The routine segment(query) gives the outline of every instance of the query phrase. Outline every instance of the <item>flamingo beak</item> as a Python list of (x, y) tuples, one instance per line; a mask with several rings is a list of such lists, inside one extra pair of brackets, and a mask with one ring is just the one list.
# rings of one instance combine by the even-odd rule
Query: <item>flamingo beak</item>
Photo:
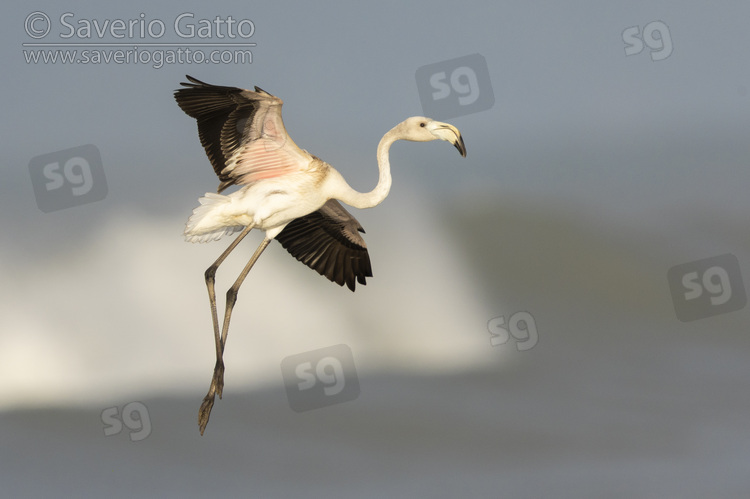
[(458, 150), (462, 157), (466, 157), (467, 153), (466, 147), (463, 140), (462, 136), (458, 130), (454, 126), (453, 128), (456, 134), (456, 138), (453, 142), (454, 147)]
[(460, 153), (462, 157), (466, 157), (467, 151), (461, 133), (456, 127), (450, 124), (434, 121), (430, 123), (432, 133), (438, 138), (452, 143)]

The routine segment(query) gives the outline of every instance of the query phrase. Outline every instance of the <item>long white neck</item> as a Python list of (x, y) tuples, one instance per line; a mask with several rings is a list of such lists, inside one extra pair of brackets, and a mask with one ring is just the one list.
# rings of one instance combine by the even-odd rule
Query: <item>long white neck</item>
[(359, 209), (370, 208), (378, 205), (387, 197), (392, 183), (389, 158), (389, 150), (392, 144), (398, 139), (397, 136), (396, 127), (384, 135), (377, 148), (377, 159), (379, 170), (379, 177), (377, 185), (372, 191), (365, 193), (361, 193), (355, 190), (345, 183), (336, 194), (335, 197), (341, 201), (349, 205)]

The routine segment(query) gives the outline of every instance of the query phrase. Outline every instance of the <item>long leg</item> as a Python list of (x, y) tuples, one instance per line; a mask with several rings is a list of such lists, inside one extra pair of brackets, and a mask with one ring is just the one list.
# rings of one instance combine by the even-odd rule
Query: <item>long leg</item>
[(222, 330), (222, 345), (225, 345), (228, 333), (228, 329), (233, 307), (236, 301), (238, 290), (251, 269), (261, 254), (265, 249), (271, 240), (267, 236), (261, 243), (231, 288), (227, 291), (226, 300), (226, 306), (224, 320)]
[(215, 394), (217, 393), (221, 399), (223, 388), (223, 375), (224, 371), (223, 358), (223, 345), (218, 324), (217, 310), (215, 294), (215, 275), (218, 268), (228, 256), (252, 229), (254, 225), (248, 225), (209, 268), (204, 272), (205, 280), (209, 296), (212, 318), (216, 352), (216, 362), (210, 387), (208, 393), (204, 399), (204, 405), (207, 399), (213, 400)]
[(208, 393), (204, 399), (199, 411), (199, 426), (201, 435), (202, 435), (208, 422), (217, 391), (217, 386), (221, 385), (223, 388), (223, 361), (221, 360), (228, 333), (228, 329), (232, 311), (236, 300), (239, 288), (255, 263), (272, 239), (266, 237), (261, 243), (231, 288), (227, 291), (226, 300), (226, 306), (221, 338), (220, 343), (220, 348), (217, 361), (217, 369), (221, 366), (220, 371), (215, 370), (211, 386)]
[[(223, 253), (219, 257), (205, 272), (205, 280), (209, 295), (216, 349), (217, 366), (221, 363), (223, 350), (223, 342), (221, 339), (218, 323), (217, 310), (215, 294), (215, 276), (217, 269), (242, 240), (252, 229), (254, 225), (250, 225), (245, 228)], [(217, 392), (221, 399), (223, 386), (217, 386)]]

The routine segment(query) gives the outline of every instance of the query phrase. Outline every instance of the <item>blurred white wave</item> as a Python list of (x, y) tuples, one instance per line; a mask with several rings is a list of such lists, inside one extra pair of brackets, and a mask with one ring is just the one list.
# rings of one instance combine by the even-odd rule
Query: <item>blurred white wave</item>
[[(62, 253), (50, 250), (44, 258), (3, 257), (0, 262), (6, 280), (0, 303), (0, 408), (96, 403), (126, 397), (148, 397), (158, 393), (193, 392), (200, 397), (208, 385), (214, 361), (213, 337), (203, 271), (223, 250), (231, 239), (200, 245), (184, 243), (181, 234), (185, 219), (140, 216), (121, 211), (71, 245), (69, 235)], [(226, 347), (226, 392), (281, 382), (280, 361), (287, 356), (344, 342), (351, 347), (359, 372), (378, 370), (443, 374), (501, 363), (499, 352), (491, 350), (486, 329), (491, 309), (470, 275), (470, 266), (428, 200), (404, 193), (375, 209), (355, 213), (365, 227), (375, 276), (354, 293), (333, 284), (297, 262), (274, 242), (260, 259), (240, 291)], [(217, 274), (217, 292), (221, 317), (225, 290), (234, 280), (261, 237), (256, 233), (236, 249)]]

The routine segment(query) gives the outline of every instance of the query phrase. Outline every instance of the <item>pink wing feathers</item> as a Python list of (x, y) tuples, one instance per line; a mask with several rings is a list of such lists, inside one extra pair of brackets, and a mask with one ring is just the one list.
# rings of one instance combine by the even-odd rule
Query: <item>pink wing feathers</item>
[(248, 184), (261, 179), (276, 177), (294, 172), (304, 168), (313, 158), (309, 155), (305, 155), (289, 138), (284, 127), (281, 116), (281, 104), (269, 106), (264, 116), (260, 117), (260, 112), (256, 113), (257, 118), (253, 121), (260, 125), (261, 129), (258, 138), (252, 138), (256, 133), (245, 135), (250, 139), (238, 151), (235, 157), (231, 159), (224, 171), (236, 178), (238, 184)]
[(281, 176), (305, 169), (313, 159), (310, 154), (296, 146), (286, 132), (281, 115), (283, 101), (257, 87), (253, 91), (232, 87), (210, 85), (188, 76), (190, 83), (181, 83), (185, 87), (175, 91), (175, 99), (184, 112), (197, 120), (200, 140), (213, 167), (220, 180), (218, 193), (232, 185), (244, 185), (263, 179)]

